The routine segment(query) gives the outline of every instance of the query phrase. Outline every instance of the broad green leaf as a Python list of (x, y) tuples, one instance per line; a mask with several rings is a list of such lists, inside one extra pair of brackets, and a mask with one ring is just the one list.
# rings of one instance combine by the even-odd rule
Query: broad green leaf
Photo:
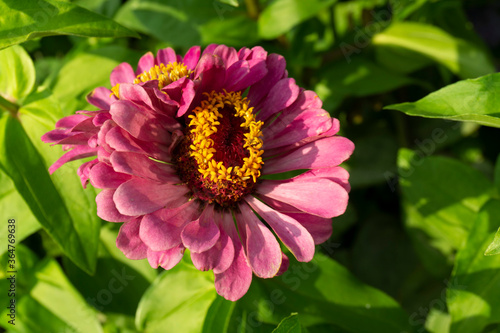
[(285, 33), (296, 25), (314, 16), (319, 12), (334, 4), (337, 0), (311, 0), (307, 1), (297, 0), (274, 0), (263, 10), (258, 19), (258, 29), (260, 37), (266, 39), (273, 39)]
[[(41, 227), (36, 218), (30, 210), (23, 198), (17, 191), (11, 179), (0, 169), (0, 221), (7, 221), (12, 218), (16, 221), (15, 226), (15, 242), (18, 243), (41, 228)], [(0, 256), (7, 250), (8, 229), (6, 228), (0, 228), (0, 239), (5, 241), (5, 246), (0, 246)]]
[(129, 37), (127, 36), (139, 37), (136, 33), (124, 27), (112, 20), (66, 1), (52, 0), (23, 1), (11, 0), (2, 0), (0, 3), (0, 11), (2, 15), (0, 18), (0, 49), (12, 45), (21, 43), (34, 38), (61, 34), (82, 36), (87, 37)]
[(235, 302), (229, 301), (218, 295), (210, 306), (204, 320), (202, 333), (210, 333), (214, 332), (221, 333), (230, 333), (229, 326), (230, 321), (237, 303)]
[(447, 302), (452, 321), (450, 333), (458, 333), (481, 332), (488, 324), (500, 322), (500, 256), (484, 256), (484, 252), (493, 239), (495, 232), (500, 224), (500, 200), (491, 200), (483, 207), (474, 223), (466, 243), (462, 250), (458, 252), (451, 280), (453, 287), (447, 290)]
[(181, 262), (174, 268), (159, 275), (144, 294), (139, 304), (136, 315), (136, 326), (141, 332), (144, 331), (151, 333), (160, 332), (165, 332), (165, 328), (174, 327), (180, 332), (201, 332), (203, 325), (203, 321), (209, 308), (216, 296), (212, 272), (201, 272), (183, 262)]
[(239, 302), (250, 313), (256, 312), (252, 319), (268, 323), (278, 324), (282, 318), (296, 312), (300, 314), (301, 324), (306, 327), (316, 324), (327, 323), (334, 325), (347, 332), (360, 333), (393, 332), (412, 331), (408, 321), (408, 316), (395, 300), (379, 290), (361, 282), (343, 266), (321, 254), (317, 254), (311, 263), (299, 263), (290, 258), (290, 267), (282, 276), (271, 279), (254, 279), (249, 292)]
[(454, 37), (437, 27), (425, 24), (413, 22), (395, 22), (385, 30), (375, 35), (372, 40), (375, 47), (382, 46), (394, 46), (403, 48), (420, 53), (440, 64), (446, 67), (461, 78), (472, 78), (477, 77), (495, 72), (495, 68), (490, 59), (488, 54), (483, 50), (471, 43)]
[(194, 45), (216, 43), (230, 44), (234, 46), (247, 46), (258, 42), (256, 22), (249, 18), (244, 8), (240, 7), (236, 8), (232, 6), (215, 1), (197, 0), (169, 1), (157, 0), (132, 0), (125, 3), (120, 9), (115, 17), (117, 21), (126, 26), (152, 36), (173, 46), (188, 48)]
[(0, 95), (12, 102), (16, 102), (29, 94), (33, 88), (35, 81), (35, 69), (32, 60), (26, 51), (20, 46), (17, 45), (0, 51)]
[(500, 254), (500, 228), (499, 228), (493, 240), (493, 241), (488, 247), (485, 252), (485, 255), (491, 256), (489, 255), (495, 255)]
[(240, 6), (239, 5), (239, 4), (238, 0), (216, 0), (222, 3), (223, 3), (236, 7)]
[[(49, 332), (75, 332), (82, 333), (95, 332), (103, 332), (95, 312), (69, 282), (59, 265), (55, 260), (47, 258), (39, 261), (33, 253), (20, 244), (16, 249), (16, 259), (19, 264), (16, 280), (16, 326), (8, 325), (9, 331), (16, 332), (44, 333)], [(7, 318), (7, 311), (4, 307), (1, 314), (2, 318)], [(8, 281), (2, 277), (2, 283)], [(6, 321), (2, 320), (1, 325)]]
[(122, 62), (130, 62), (134, 68), (140, 55), (125, 48), (118, 46), (107, 46), (94, 50), (78, 54), (64, 65), (59, 72), (52, 86), (52, 90), (55, 97), (59, 100), (64, 115), (68, 115), (79, 109), (86, 109), (91, 106), (87, 103), (85, 97), (97, 87), (102, 86), (110, 87), (110, 74), (113, 69)]
[[(456, 160), (442, 157), (424, 157), (433, 153), (432, 146), (436, 144), (429, 139), (421, 145), (425, 150), (416, 152), (405, 149), (401, 149), (398, 156), (399, 182), (403, 197), (403, 206), (405, 210), (405, 221), (406, 227), (420, 257), (430, 272), (440, 276), (445, 275), (447, 261), (456, 249), (462, 248), (473, 222), (477, 218), (477, 213), (490, 196), (492, 187), (490, 181), (478, 171)], [(440, 259), (440, 253), (445, 257)]]
[(146, 260), (131, 260), (126, 258), (123, 254), (116, 246), (117, 233), (110, 228), (111, 223), (108, 223), (105, 227), (101, 228), (99, 257), (98, 257), (95, 274), (91, 277), (77, 267), (68, 260), (64, 260), (64, 267), (68, 277), (72, 283), (86, 298), (88, 302), (101, 312), (108, 313), (120, 313), (134, 316), (137, 306), (143, 294), (157, 275), (157, 270), (153, 269)]
[(119, 8), (121, 4), (121, 0), (76, 0), (73, 2), (77, 5), (110, 18), (112, 18)]
[(392, 72), (366, 59), (358, 57), (353, 59), (347, 66), (345, 62), (335, 62), (325, 68), (322, 68), (319, 77), (321, 80), (315, 89), (325, 104), (326, 110), (333, 110), (341, 103), (344, 98), (351, 96), (359, 97), (385, 93), (405, 85), (416, 84), (420, 84), (417, 80)]
[(428, 332), (433, 333), (449, 333), (450, 331), (451, 320), (451, 316), (447, 313), (440, 310), (436, 308), (432, 308), (429, 313), (426, 319), (425, 323), (425, 327)]
[(462, 121), (468, 121), (477, 123), (483, 125), (495, 127), (500, 127), (500, 95), (496, 92), (500, 91), (500, 73), (487, 75), (476, 79), (463, 80), (440, 89), (413, 103), (403, 103), (386, 106), (385, 109), (392, 109), (400, 111), (412, 116), (418, 116), (432, 118), (441, 118)]
[(272, 333), (301, 333), (302, 331), (299, 320), (299, 317), (297, 313), (293, 313), (288, 317), (283, 319), (278, 326)]
[[(28, 104), (21, 111), (26, 114), (21, 116), (25, 129), (18, 120), (6, 115), (1, 118), (0, 125), (2, 129), (0, 138), (1, 146), (0, 166), (3, 170), (12, 180), (16, 188), (30, 208), (42, 226), (64, 251), (67, 256), (86, 272), (92, 273), (95, 268), (100, 220), (95, 214), (95, 192), (91, 190), (84, 191), (81, 187), (74, 167), (70, 170), (66, 168), (53, 180), (57, 183), (57, 187), (49, 176), (46, 163), (33, 144), (35, 143), (44, 149), (50, 149), (50, 146), (43, 144), (39, 139), (45, 130), (42, 126), (53, 127), (53, 121), (47, 126), (48, 118), (40, 116), (54, 108), (54, 100), (45, 99)], [(30, 111), (36, 118), (30, 118)], [(35, 137), (30, 140), (28, 134)]]

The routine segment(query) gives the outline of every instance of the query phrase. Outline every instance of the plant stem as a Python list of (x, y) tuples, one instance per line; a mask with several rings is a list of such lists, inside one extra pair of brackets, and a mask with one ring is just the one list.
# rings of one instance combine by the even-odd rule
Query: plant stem
[(252, 20), (257, 20), (259, 16), (259, 9), (258, 0), (245, 0), (245, 2), (248, 14)]
[(4, 109), (4, 110), (9, 112), (14, 118), (15, 116), (16, 118), (19, 107), (19, 106), (14, 103), (11, 102), (4, 97), (0, 94), (0, 108)]

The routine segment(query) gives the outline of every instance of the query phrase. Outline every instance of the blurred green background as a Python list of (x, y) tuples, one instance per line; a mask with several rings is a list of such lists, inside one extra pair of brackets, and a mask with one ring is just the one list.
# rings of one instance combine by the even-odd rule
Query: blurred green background
[[(500, 163), (496, 162), (500, 149), (500, 75), (500, 3), (496, 1), (421, 0), (166, 0), (0, 0), (0, 250), (2, 264), (0, 274), (0, 326), (8, 332), (279, 332), (389, 333), (418, 332), (449, 333), (500, 332), (500, 255), (500, 237), (494, 238), (500, 223)], [(357, 150), (346, 164), (352, 187), (347, 213), (333, 220), (334, 232), (330, 240), (319, 246), (313, 263), (292, 262), (287, 274), (267, 281), (254, 277), (249, 293), (237, 302), (228, 302), (215, 293), (212, 273), (195, 271), (188, 256), (172, 271), (153, 270), (146, 261), (128, 261), (114, 245), (120, 224), (104, 222), (95, 215), (95, 188), (82, 189), (76, 172), (79, 162), (66, 165), (49, 177), (47, 169), (62, 153), (60, 148), (41, 143), (40, 135), (54, 128), (55, 120), (79, 110), (95, 110), (84, 98), (97, 86), (109, 87), (110, 70), (125, 60), (135, 66), (143, 53), (171, 46), (181, 55), (192, 45), (206, 45), (217, 42), (238, 48), (258, 45), (286, 57), (288, 74), (301, 86), (316, 91), (324, 102), (324, 108), (341, 121), (341, 134), (354, 142)], [(16, 325), (9, 324), (9, 313), (10, 263), (16, 271)]]

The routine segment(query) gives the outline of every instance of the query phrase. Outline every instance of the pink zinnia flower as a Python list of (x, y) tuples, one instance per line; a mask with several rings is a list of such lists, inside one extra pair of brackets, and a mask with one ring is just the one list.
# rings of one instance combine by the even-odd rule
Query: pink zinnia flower
[[(78, 171), (84, 187), (89, 180), (93, 186), (102, 190), (97, 197), (97, 214), (106, 221), (123, 222), (116, 244), (130, 260), (147, 258), (152, 267), (170, 269), (180, 261), (186, 248), (190, 250), (192, 261), (199, 270), (214, 270), (216, 291), (228, 300), (238, 300), (249, 288), (253, 273), (262, 278), (269, 278), (285, 272), (289, 261), (282, 252), (273, 231), (299, 261), (306, 262), (313, 258), (315, 246), (329, 238), (332, 231), (331, 218), (343, 214), (347, 205), (349, 188), (347, 171), (338, 166), (351, 155), (354, 145), (348, 139), (338, 136), (339, 122), (321, 108), (322, 104), (316, 93), (299, 88), (293, 79), (288, 77), (284, 58), (276, 54), (269, 54), (260, 47), (235, 49), (222, 45), (209, 45), (200, 56), (200, 47), (192, 47), (183, 58), (169, 48), (160, 50), (155, 58), (150, 52), (141, 58), (135, 72), (129, 64), (123, 62), (111, 74), (112, 90), (101, 87), (88, 96), (88, 101), (98, 107), (100, 111), (82, 111), (58, 121), (55, 129), (42, 136), (43, 141), (62, 145), (67, 152), (50, 167), (51, 173), (66, 162), (91, 156), (97, 157), (81, 165)], [(282, 173), (294, 170), (308, 170), (294, 178), (282, 180), (269, 180), (262, 176)]]

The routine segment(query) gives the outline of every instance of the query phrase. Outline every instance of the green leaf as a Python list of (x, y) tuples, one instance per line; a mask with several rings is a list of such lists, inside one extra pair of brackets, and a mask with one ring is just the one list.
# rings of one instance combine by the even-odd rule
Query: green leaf
[(74, 58), (67, 62), (61, 69), (57, 75), (56, 79), (52, 86), (52, 90), (55, 96), (59, 101), (63, 110), (64, 115), (68, 115), (79, 109), (86, 109), (91, 106), (87, 103), (85, 97), (97, 87), (102, 86), (110, 87), (110, 74), (113, 69), (122, 62), (136, 63), (139, 58), (139, 55), (123, 47), (117, 46), (108, 46), (90, 51), (77, 54)]
[(168, 2), (161, 0), (132, 0), (125, 3), (120, 9), (115, 17), (117, 21), (126, 26), (154, 37), (171, 45), (186, 48), (199, 44), (206, 45), (212, 43), (230, 44), (234, 46), (247, 46), (258, 42), (256, 22), (249, 18), (244, 8), (240, 7), (236, 8), (232, 6), (215, 1), (197, 0), (172, 1)]
[(94, 276), (89, 276), (84, 272), (73, 264), (68, 260), (63, 261), (65, 270), (69, 279), (78, 290), (87, 297), (88, 302), (98, 310), (105, 313), (120, 313), (134, 316), (138, 304), (143, 294), (157, 275), (157, 270), (151, 268), (147, 260), (131, 260), (126, 258), (123, 254), (116, 246), (117, 231), (110, 230), (113, 224), (109, 223), (102, 228), (100, 237), (101, 243), (99, 255)]
[(500, 91), (500, 72), (475, 79), (463, 80), (445, 87), (424, 97), (416, 102), (410, 103), (393, 104), (385, 107), (385, 109), (391, 109), (400, 111), (412, 116), (418, 116), (430, 118), (441, 118), (453, 120), (474, 122), (483, 125), (495, 127), (500, 127), (500, 95), (496, 92)]
[(298, 24), (314, 16), (319, 12), (330, 6), (336, 2), (336, 0), (311, 0), (307, 1), (297, 0), (274, 0), (263, 10), (258, 19), (258, 29), (260, 37), (266, 39), (273, 39), (285, 33)]
[[(43, 333), (48, 332), (64, 332), (68, 331), (82, 333), (94, 332), (99, 333), (102, 329), (97, 318), (96, 313), (70, 283), (55, 260), (47, 258), (39, 261), (33, 253), (22, 245), (17, 245), (16, 250), (16, 264), (18, 272), (16, 276), (16, 326), (9, 325), (9, 331), (18, 332)], [(8, 310), (4, 308), (1, 314), (2, 318), (6, 318)], [(4, 285), (0, 284), (3, 290), (8, 290)], [(9, 281), (2, 277), (2, 283)], [(1, 325), (6, 324), (3, 319)], [(4, 255), (2, 259), (8, 257)]]
[(299, 320), (299, 317), (297, 313), (293, 313), (288, 317), (283, 319), (278, 326), (272, 333), (301, 333), (302, 331)]
[(0, 49), (16, 44), (22, 43), (33, 38), (56, 35), (74, 35), (86, 37), (139, 37), (136, 33), (124, 27), (112, 20), (66, 1), (52, 0), (25, 1), (9, 0), (2, 0), (0, 3), (0, 12), (3, 14), (0, 18)]
[(333, 110), (341, 103), (344, 98), (351, 96), (359, 97), (385, 93), (405, 85), (416, 84), (420, 84), (418, 81), (388, 70), (371, 62), (370, 60), (358, 57), (353, 59), (347, 66), (344, 62), (336, 62), (331, 65), (321, 69), (319, 76), (321, 80), (316, 87), (319, 95), (325, 102), (325, 108), (328, 110)]
[[(42, 228), (22, 197), (17, 191), (11, 179), (0, 169), (0, 221), (7, 221), (11, 219), (16, 219), (15, 236), (16, 243), (20, 242), (27, 237)], [(0, 228), (0, 239), (7, 240), (8, 234), (8, 230), (6, 226), (5, 228)], [(0, 247), (0, 256), (7, 250), (7, 245)]]
[(218, 295), (217, 296), (211, 305), (204, 320), (202, 333), (206, 333), (221, 332), (227, 333), (231, 332), (229, 329), (229, 323), (235, 309), (236, 302), (229, 301)]
[(447, 291), (447, 302), (452, 321), (450, 333), (481, 332), (488, 324), (500, 322), (500, 256), (484, 256), (484, 252), (493, 239), (496, 230), (500, 224), (500, 201), (491, 199), (481, 210), (477, 219), (473, 221), (472, 229), (465, 245), (457, 255), (456, 261), (451, 280), (451, 286)]
[(151, 333), (160, 332), (165, 332), (165, 327), (174, 327), (180, 332), (201, 332), (203, 321), (209, 308), (216, 296), (212, 272), (200, 272), (193, 267), (181, 262), (174, 268), (159, 275), (144, 294), (139, 304), (136, 315), (136, 326), (141, 331), (146, 331)]
[(301, 323), (306, 327), (314, 324), (327, 323), (337, 326), (347, 332), (364, 333), (413, 331), (409, 326), (408, 316), (398, 303), (381, 291), (361, 282), (344, 267), (331, 259), (321, 254), (316, 254), (312, 262), (308, 263), (299, 263), (290, 258), (290, 267), (282, 276), (271, 279), (254, 279), (249, 292), (239, 302), (250, 313), (256, 312), (251, 321), (259, 320), (266, 323), (279, 323), (281, 319), (295, 312), (300, 313)]
[(498, 195), (500, 195), (500, 154), (497, 158), (495, 166), (494, 175), (494, 182), (496, 190)]
[(405, 210), (405, 223), (413, 242), (420, 257), (430, 272), (438, 276), (448, 275), (446, 266), (451, 260), (452, 255), (456, 249), (462, 248), (471, 227), (471, 221), (475, 220), (482, 205), (489, 199), (492, 187), (490, 181), (478, 171), (456, 160), (442, 157), (424, 157), (433, 153), (433, 147), (436, 143), (429, 139), (421, 143), (422, 151), (415, 152), (407, 149), (401, 149), (398, 156), (399, 182), (403, 197), (403, 206)]
[(30, 93), (34, 86), (35, 80), (35, 70), (33, 62), (27, 52), (20, 46), (17, 45), (0, 51), (0, 95), (12, 102), (16, 102), (25, 97)]
[(239, 4), (238, 0), (216, 0), (222, 3), (223, 3), (236, 7), (240, 6), (239, 5)]
[[(73, 169), (71, 174), (62, 176), (58, 181), (60, 190), (64, 187), (65, 191), (59, 192), (49, 176), (45, 162), (31, 141), (18, 119), (15, 119), (5, 113), (0, 120), (0, 143), (0, 167), (12, 180), (16, 188), (30, 208), (42, 226), (61, 247), (69, 258), (91, 275), (95, 268), (100, 220), (95, 215), (95, 192), (83, 192)], [(42, 113), (53, 108), (53, 102), (46, 101), (27, 105), (25, 111), (30, 108), (35, 112)], [(24, 125), (33, 130), (28, 131), (32, 135), (36, 133), (38, 141), (41, 134), (35, 131), (36, 127), (30, 125), (27, 117)], [(44, 125), (35, 118), (34, 126)], [(39, 140), (40, 146), (44, 144)]]
[(392, 46), (399, 47), (420, 53), (440, 64), (446, 67), (461, 78), (473, 78), (495, 72), (495, 68), (490, 59), (488, 54), (483, 50), (471, 43), (454, 37), (437, 27), (425, 24), (413, 22), (395, 22), (385, 30), (375, 35), (372, 40), (375, 47), (382, 46)]
[(493, 241), (488, 247), (485, 252), (485, 256), (486, 254), (487, 256), (500, 254), (500, 228), (499, 228), (495, 236)]

